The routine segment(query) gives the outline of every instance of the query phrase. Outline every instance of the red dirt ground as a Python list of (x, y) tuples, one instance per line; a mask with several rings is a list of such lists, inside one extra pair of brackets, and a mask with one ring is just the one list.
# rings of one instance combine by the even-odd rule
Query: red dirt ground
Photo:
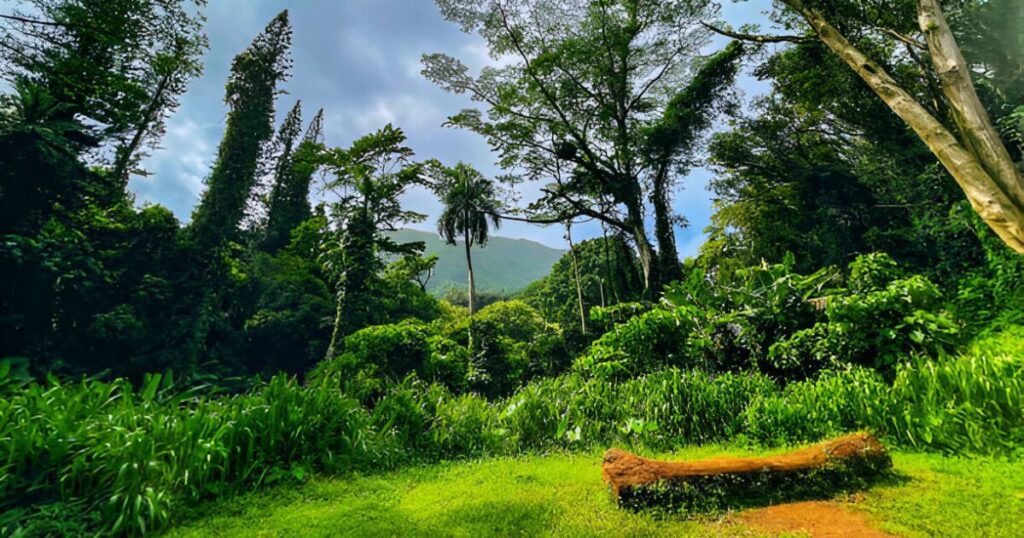
[(779, 505), (746, 511), (734, 517), (734, 521), (773, 535), (785, 533), (802, 533), (813, 538), (845, 538), (849, 537), (878, 538), (893, 538), (895, 536), (873, 528), (869, 519), (863, 514), (855, 512), (843, 507), (841, 503), (821, 501), (811, 501)]

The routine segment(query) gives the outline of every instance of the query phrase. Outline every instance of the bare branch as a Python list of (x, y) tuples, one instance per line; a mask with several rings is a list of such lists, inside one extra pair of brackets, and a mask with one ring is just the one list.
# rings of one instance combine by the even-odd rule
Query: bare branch
[(772, 43), (787, 42), (800, 44), (811, 43), (818, 41), (816, 37), (803, 36), (781, 35), (776, 36), (740, 33), (718, 28), (701, 20), (700, 24), (712, 31), (721, 35), (744, 41), (760, 43)]

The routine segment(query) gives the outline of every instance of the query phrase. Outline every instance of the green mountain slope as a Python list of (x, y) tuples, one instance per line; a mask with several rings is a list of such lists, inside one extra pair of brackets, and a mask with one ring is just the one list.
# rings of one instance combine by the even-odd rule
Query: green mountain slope
[[(520, 290), (532, 282), (545, 276), (565, 252), (530, 240), (492, 236), (484, 248), (473, 247), (472, 254), (478, 292), (497, 292), (512, 293)], [(435, 233), (409, 229), (404, 229), (388, 234), (398, 242), (423, 241), (426, 245), (425, 255), (437, 254), (439, 258), (434, 275), (428, 283), (428, 290), (434, 293), (441, 293), (449, 286), (466, 287), (467, 273), (464, 248), (460, 245), (448, 245)]]

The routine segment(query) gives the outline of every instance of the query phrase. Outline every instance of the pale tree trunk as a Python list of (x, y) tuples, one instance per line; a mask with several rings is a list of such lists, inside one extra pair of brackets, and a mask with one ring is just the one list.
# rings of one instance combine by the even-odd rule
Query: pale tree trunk
[(657, 286), (658, 278), (658, 258), (657, 253), (647, 237), (642, 221), (632, 226), (631, 235), (635, 242), (637, 247), (637, 251), (643, 274), (643, 281), (645, 292), (651, 293), (653, 287)]
[(782, 0), (785, 4), (799, 13), (812, 27), (822, 42), (862, 78), (868, 85), (919, 137), (936, 156), (962, 189), (974, 209), (1006, 244), (1019, 253), (1024, 253), (1024, 181), (994, 129), (974, 90), (963, 58), (936, 0), (918, 0), (919, 23), (927, 39), (933, 63), (963, 140), (959, 139), (876, 63), (855, 47), (818, 12), (806, 6), (802, 0)]
[(336, 297), (336, 308), (333, 325), (332, 333), (330, 339), (329, 345), (325, 354), (325, 359), (330, 359), (336, 354), (338, 342), (340, 338), (340, 331), (343, 313), (343, 302), (341, 294), (340, 292)]
[(566, 237), (569, 247), (570, 254), (572, 262), (576, 286), (581, 326), (581, 333), (586, 336), (587, 332), (586, 317), (584, 306), (583, 292), (580, 274), (571, 234), (571, 221), (566, 221)]

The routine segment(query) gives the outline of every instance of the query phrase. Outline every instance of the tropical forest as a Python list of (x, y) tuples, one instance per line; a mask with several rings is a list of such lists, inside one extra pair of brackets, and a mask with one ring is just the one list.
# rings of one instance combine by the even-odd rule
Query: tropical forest
[(1024, 1), (1006, 0), (0, 0), (0, 537), (127, 536), (593, 536), (1024, 537)]

